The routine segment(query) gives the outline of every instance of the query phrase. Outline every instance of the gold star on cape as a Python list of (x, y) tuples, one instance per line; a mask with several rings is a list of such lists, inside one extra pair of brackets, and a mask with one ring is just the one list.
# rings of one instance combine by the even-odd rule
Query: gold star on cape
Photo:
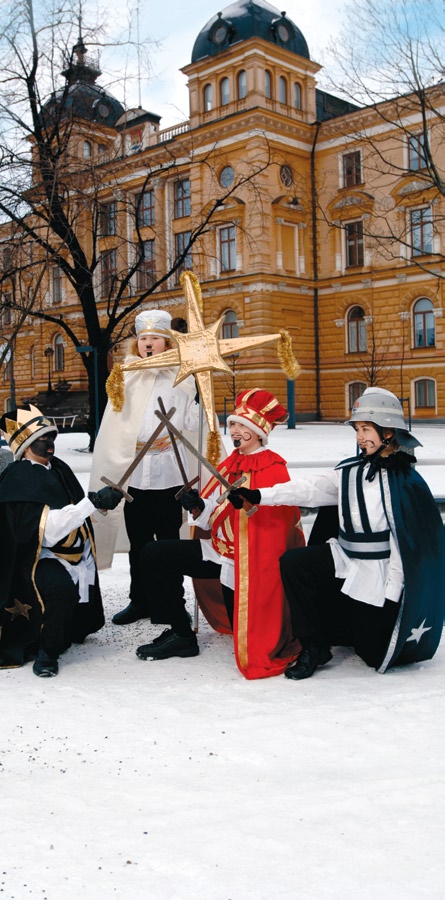
[(24, 604), (16, 598), (14, 601), (14, 606), (11, 608), (6, 608), (5, 606), (5, 611), (11, 614), (13, 620), (19, 616), (24, 616), (29, 621), (29, 612), (32, 608), (32, 606), (28, 604)]
[[(246, 350), (281, 341), (285, 332), (256, 336), (250, 336), (228, 339), (219, 339), (219, 334), (224, 318), (224, 314), (213, 324), (205, 328), (199, 306), (200, 287), (196, 276), (191, 272), (184, 272), (181, 278), (186, 302), (188, 326), (188, 332), (184, 334), (170, 330), (170, 336), (177, 347), (154, 357), (139, 360), (123, 365), (121, 370), (128, 371), (136, 369), (178, 366), (179, 370), (175, 381), (176, 385), (191, 374), (195, 376), (210, 431), (215, 431), (215, 410), (213, 373), (218, 371), (233, 374), (223, 358)], [(288, 377), (296, 378), (300, 371), (298, 364), (289, 350), (290, 361)]]

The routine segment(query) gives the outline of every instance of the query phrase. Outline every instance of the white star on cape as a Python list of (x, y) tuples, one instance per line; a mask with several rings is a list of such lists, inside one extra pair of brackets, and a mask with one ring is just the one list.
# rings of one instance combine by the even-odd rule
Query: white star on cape
[(407, 642), (410, 641), (416, 641), (417, 645), (419, 643), (421, 638), (425, 632), (431, 630), (431, 627), (424, 627), (426, 620), (425, 618), (418, 628), (412, 628), (410, 637), (407, 638)]

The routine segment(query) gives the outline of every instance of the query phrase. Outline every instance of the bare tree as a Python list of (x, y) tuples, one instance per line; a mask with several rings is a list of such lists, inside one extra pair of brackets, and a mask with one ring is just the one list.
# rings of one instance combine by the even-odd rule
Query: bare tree
[[(4, 77), (0, 78), (0, 154), (2, 162), (0, 181), (0, 239), (10, 262), (3, 273), (3, 297), (6, 292), (9, 306), (17, 314), (16, 327), (31, 317), (55, 324), (76, 348), (87, 345), (93, 349), (80, 355), (88, 375), (90, 402), (90, 436), (96, 432), (94, 397), (99, 390), (99, 417), (106, 403), (105, 385), (110, 348), (129, 332), (129, 316), (161, 287), (171, 285), (173, 275), (190, 266), (192, 247), (194, 263), (206, 252), (205, 235), (221, 221), (227, 224), (233, 216), (239, 219), (237, 204), (261, 203), (261, 175), (271, 162), (267, 143), (247, 157), (242, 171), (228, 188), (221, 188), (217, 176), (224, 154), (215, 146), (204, 155), (178, 133), (154, 155), (138, 153), (137, 164), (145, 173), (136, 190), (125, 187), (135, 163), (124, 162), (125, 116), (119, 129), (111, 129), (106, 119), (94, 121), (95, 132), (100, 134), (102, 156), (99, 163), (78, 152), (79, 138), (89, 141), (81, 106), (72, 100), (79, 82), (93, 87), (100, 70), (88, 58), (85, 37), (76, 36), (77, 12), (63, 3), (46, 22), (36, 22), (33, 0), (23, 0), (14, 7), (0, 35)], [(167, 246), (167, 229), (145, 218), (145, 201), (156, 179), (197, 168), (205, 174), (207, 203), (200, 209), (187, 208), (191, 224), (178, 247)], [(48, 283), (54, 269), (61, 272), (82, 310), (80, 319), (67, 316), (48, 300)], [(147, 256), (150, 240), (156, 238), (156, 263)], [(62, 51), (64, 64), (62, 84), (58, 63)], [(98, 31), (87, 35), (98, 44)]]

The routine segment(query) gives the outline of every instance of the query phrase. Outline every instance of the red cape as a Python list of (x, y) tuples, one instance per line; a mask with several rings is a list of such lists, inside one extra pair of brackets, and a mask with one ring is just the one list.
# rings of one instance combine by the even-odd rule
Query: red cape
[[(259, 507), (255, 514), (247, 517), (244, 510), (237, 510), (227, 501), (219, 507), (218, 520), (225, 508), (227, 515), (227, 532), (233, 531), (235, 575), (234, 622), (233, 636), (236, 660), (240, 670), (247, 679), (254, 679), (281, 674), (296, 658), (301, 646), (292, 637), (288, 605), (283, 592), (279, 568), (279, 558), (287, 548), (305, 545), (298, 507)], [(217, 468), (232, 483), (242, 474), (247, 477), (244, 487), (260, 489), (291, 480), (284, 459), (270, 449), (254, 454), (244, 455), (236, 450)], [(198, 602), (207, 620), (216, 630), (227, 633), (230, 628), (222, 599), (202, 595), (198, 588)], [(216, 489), (223, 491), (216, 479), (211, 479), (202, 492), (202, 497), (210, 494)]]

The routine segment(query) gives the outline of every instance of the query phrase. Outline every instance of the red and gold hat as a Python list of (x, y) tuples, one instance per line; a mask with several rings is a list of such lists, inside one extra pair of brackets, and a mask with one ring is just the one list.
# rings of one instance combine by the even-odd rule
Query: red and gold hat
[(51, 432), (57, 434), (58, 430), (54, 423), (44, 416), (36, 407), (31, 404), (25, 404), (23, 408), (14, 409), (5, 413), (0, 419), (0, 429), (4, 435), (8, 443), (10, 449), (14, 455), (16, 460), (20, 460), (25, 450), (36, 440)]
[(288, 413), (271, 393), (261, 389), (254, 388), (240, 393), (236, 399), (236, 405), (234, 413), (229, 416), (227, 420), (229, 425), (233, 422), (244, 424), (262, 438), (262, 443), (267, 445), (269, 433), (276, 425), (285, 423), (289, 418)]

